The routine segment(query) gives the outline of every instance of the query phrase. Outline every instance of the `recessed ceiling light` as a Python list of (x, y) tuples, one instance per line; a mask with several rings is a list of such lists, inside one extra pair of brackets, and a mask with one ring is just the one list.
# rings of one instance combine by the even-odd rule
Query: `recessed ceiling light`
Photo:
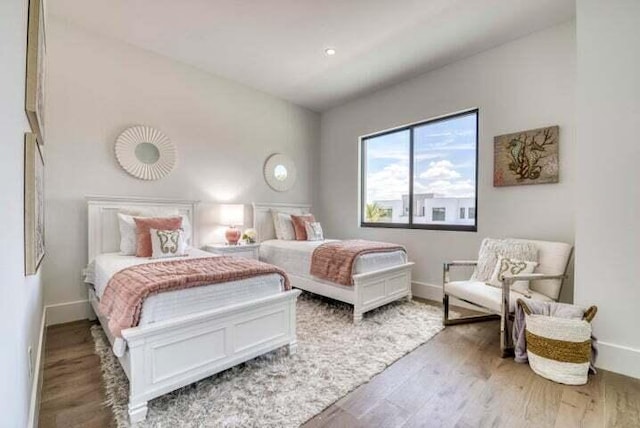
[(333, 48), (326, 48), (325, 51), (324, 51), (327, 56), (332, 56), (336, 54), (336, 50)]

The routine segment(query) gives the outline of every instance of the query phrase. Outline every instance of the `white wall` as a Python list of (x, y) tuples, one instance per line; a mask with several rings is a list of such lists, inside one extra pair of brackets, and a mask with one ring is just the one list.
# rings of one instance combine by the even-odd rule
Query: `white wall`
[[(375, 93), (326, 112), (322, 117), (320, 159), (320, 190), (316, 208), (329, 236), (356, 237), (397, 242), (405, 245), (416, 264), (413, 274), (415, 281), (436, 285), (441, 284), (442, 264), (445, 260), (475, 258), (482, 237), (510, 236), (574, 242), (575, 140), (574, 131), (575, 23), (569, 22), (487, 51), (387, 89)], [(437, 231), (358, 228), (358, 136), (474, 107), (479, 107), (479, 170), (478, 233)], [(555, 124), (560, 125), (560, 183), (533, 186), (494, 188), (492, 184), (493, 152), (493, 136)], [(572, 300), (572, 287), (570, 282), (563, 291), (562, 300)]]
[(13, 427), (27, 426), (32, 384), (29, 374), (27, 347), (32, 346), (34, 359), (38, 349), (42, 311), (42, 289), (39, 275), (24, 277), (23, 192), (24, 168), (24, 132), (31, 131), (24, 111), (27, 18), (27, 2), (23, 0), (3, 0), (0, 4), (0, 202), (0, 223), (2, 227), (0, 251), (0, 335), (2, 342), (0, 357), (0, 426)]
[[(638, 127), (640, 116), (640, 3), (636, 0), (578, 0), (577, 5), (577, 61), (578, 69), (577, 92), (577, 135), (581, 149), (577, 154), (577, 166), (580, 179), (576, 183), (577, 206), (576, 221), (576, 301), (584, 305), (596, 304), (599, 308), (595, 323), (595, 331), (600, 340), (600, 366), (609, 369), (640, 378), (640, 311), (638, 307), (640, 300), (640, 219), (640, 167), (640, 141)], [(608, 209), (615, 206), (615, 217), (608, 216)]]
[[(213, 203), (249, 203), (253, 201), (310, 202), (319, 134), (319, 115), (274, 97), (201, 71), (169, 59), (69, 25), (58, 19), (50, 19), (48, 31), (49, 67), (47, 166), (47, 241), (49, 254), (44, 271), (47, 305), (86, 300), (87, 294), (79, 273), (87, 262), (87, 232), (85, 195), (94, 194), (171, 197), (201, 200), (201, 244), (214, 239), (214, 228), (210, 214)], [(178, 148), (178, 165), (171, 175), (156, 182), (146, 182), (133, 178), (118, 167), (113, 150), (115, 139), (126, 127), (137, 124), (146, 124), (161, 129)], [(291, 192), (278, 193), (269, 189), (261, 175), (266, 156), (276, 152), (289, 154), (298, 166), (298, 181)], [(54, 321), (64, 321), (61, 310), (76, 317), (83, 316), (83, 304), (52, 309), (56, 315)]]

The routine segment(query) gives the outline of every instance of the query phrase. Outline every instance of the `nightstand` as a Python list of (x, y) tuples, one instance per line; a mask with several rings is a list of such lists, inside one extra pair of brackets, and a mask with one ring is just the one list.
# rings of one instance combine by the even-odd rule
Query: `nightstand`
[(259, 260), (259, 249), (260, 245), (256, 243), (256, 244), (231, 245), (221, 244), (210, 244), (205, 246), (203, 250), (217, 255), (248, 258), (252, 259)]

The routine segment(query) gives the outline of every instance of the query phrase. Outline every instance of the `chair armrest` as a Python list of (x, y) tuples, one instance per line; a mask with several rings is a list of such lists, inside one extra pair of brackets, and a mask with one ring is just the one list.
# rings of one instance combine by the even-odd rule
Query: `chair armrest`
[(444, 290), (444, 285), (450, 281), (450, 274), (449, 276), (450, 267), (472, 266), (476, 266), (478, 262), (476, 261), (453, 261), (449, 262), (445, 262), (443, 265), (443, 292)]
[(508, 275), (510, 276), (503, 275), (501, 278), (502, 282), (510, 285), (517, 281), (545, 280), (562, 279), (566, 279), (566, 275), (556, 275), (537, 273), (530, 273), (526, 274)]
[(449, 267), (462, 266), (476, 266), (478, 262), (477, 260), (460, 260), (456, 261), (446, 262), (444, 264), (445, 269), (448, 269)]
[[(508, 315), (508, 311), (509, 305), (511, 286), (514, 282), (519, 281), (544, 280), (561, 279), (565, 279), (567, 275), (556, 275), (537, 273), (530, 273), (528, 274), (518, 274), (510, 276), (501, 275), (502, 284), (503, 315)], [(531, 299), (531, 295), (522, 295)]]

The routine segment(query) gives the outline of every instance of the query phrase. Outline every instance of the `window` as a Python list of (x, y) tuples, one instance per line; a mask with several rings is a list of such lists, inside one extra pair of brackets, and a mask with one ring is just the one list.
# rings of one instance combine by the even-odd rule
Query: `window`
[[(451, 230), (476, 231), (477, 179), (478, 109), (430, 120), (367, 136), (361, 138), (361, 227), (390, 227)], [(446, 215), (447, 209), (451, 213), (449, 219)], [(455, 214), (458, 209), (460, 215), (456, 218)]]
[(470, 219), (474, 219), (475, 221), (476, 216), (476, 212), (475, 208), (469, 208), (468, 213), (468, 218)]
[(432, 221), (445, 221), (446, 217), (446, 208), (442, 207), (437, 207), (439, 208), (433, 208), (432, 211)]

